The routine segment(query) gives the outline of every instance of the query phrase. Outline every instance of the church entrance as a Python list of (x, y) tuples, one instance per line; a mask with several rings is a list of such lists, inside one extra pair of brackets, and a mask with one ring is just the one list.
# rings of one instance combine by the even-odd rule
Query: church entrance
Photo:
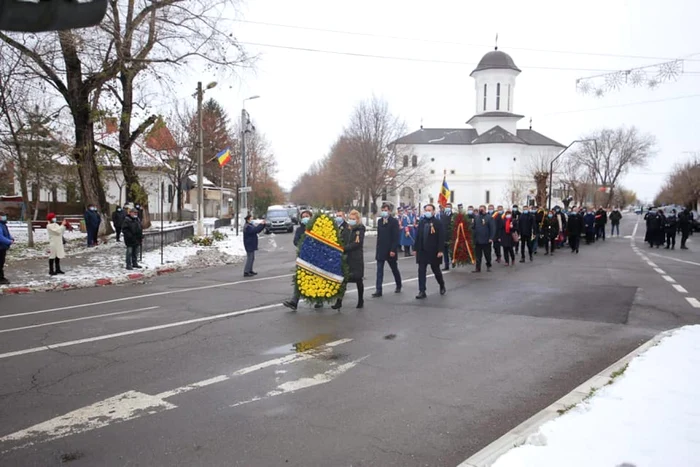
[(416, 202), (415, 196), (415, 192), (412, 188), (408, 187), (403, 187), (400, 192), (400, 197), (399, 201), (400, 205), (405, 206), (415, 206)]

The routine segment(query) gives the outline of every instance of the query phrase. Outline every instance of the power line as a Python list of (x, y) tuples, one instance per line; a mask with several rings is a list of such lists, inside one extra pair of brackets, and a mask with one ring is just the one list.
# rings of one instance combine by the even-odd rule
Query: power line
[[(366, 33), (354, 31), (339, 30), (301, 26), (267, 22), (238, 19), (232, 21), (243, 23), (283, 28), (347, 35), (398, 40), (421, 42), (448, 45), (457, 45), (467, 47), (490, 48), (493, 45), (463, 43), (461, 42), (399, 36), (385, 35), (373, 33)], [(598, 52), (572, 51), (549, 49), (541, 49), (512, 46), (507, 48), (514, 50), (518, 50), (542, 53), (552, 53), (574, 55), (601, 56), (601, 57), (622, 58), (645, 60), (677, 60), (678, 57), (671, 58), (667, 57), (615, 54)], [(685, 56), (688, 57), (700, 55), (700, 53), (696, 53)], [(689, 61), (700, 61), (700, 59), (685, 59)]]
[(566, 111), (556, 112), (544, 114), (537, 117), (543, 117), (573, 113), (577, 113), (584, 112), (601, 110), (626, 107), (633, 106), (677, 100), (700, 97), (700, 94), (690, 94), (692, 95), (679, 96), (655, 100), (641, 101), (629, 103), (614, 105), (597, 107), (593, 108), (572, 110)]
[[(473, 62), (464, 62), (443, 60), (431, 59), (425, 59), (410, 57), (402, 57), (386, 55), (367, 54), (363, 53), (337, 51), (303, 47), (298, 47), (273, 44), (267, 44), (251, 42), (238, 42), (244, 45), (274, 48), (281, 49), (308, 52), (368, 58), (426, 63), (432, 63), (467, 66), (476, 66), (477, 64)], [(601, 72), (614, 72), (619, 70), (609, 69), (573, 68), (559, 67), (537, 66), (519, 66), (522, 68), (555, 71), (578, 71)]]

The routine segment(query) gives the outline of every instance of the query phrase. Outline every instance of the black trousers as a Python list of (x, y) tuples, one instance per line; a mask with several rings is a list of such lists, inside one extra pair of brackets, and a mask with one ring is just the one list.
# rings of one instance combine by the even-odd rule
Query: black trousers
[(547, 241), (546, 241), (545, 245), (546, 253), (549, 253), (554, 254), (554, 253), (556, 246), (556, 238), (552, 239), (546, 238)]
[(500, 259), (502, 255), (501, 252), (501, 243), (498, 241), (494, 241), (493, 245), (493, 249), (496, 257), (498, 259)]
[(116, 241), (120, 241), (121, 231), (122, 233), (122, 227), (120, 226), (116, 227), (115, 226), (116, 240)]
[(572, 251), (578, 251), (580, 242), (580, 235), (573, 235), (569, 236), (569, 244), (571, 248)]
[(673, 233), (666, 233), (666, 244), (667, 248), (671, 246), (675, 248), (676, 240), (676, 234), (675, 232)]
[(432, 271), (439, 285), (442, 286), (444, 285), (444, 281), (442, 273), (440, 266), (442, 262), (438, 259), (430, 263), (423, 261), (419, 261), (418, 266), (418, 271), (419, 293), (426, 293), (427, 269), (428, 265), (430, 265)]
[(508, 264), (512, 261), (514, 264), (515, 262), (515, 257), (514, 248), (512, 247), (505, 247), (504, 245), (503, 249), (504, 259), (506, 264)]
[(446, 243), (444, 248), (443, 255), (444, 267), (449, 270), (450, 266), (451, 259), (450, 252), (450, 247), (449, 243)]
[(4, 279), (4, 267), (6, 259), (6, 256), (7, 250), (3, 249), (0, 249), (0, 279)]
[(681, 247), (685, 247), (686, 246), (686, 242), (689, 236), (690, 232), (689, 228), (688, 230), (682, 230), (681, 233)]
[(476, 256), (476, 270), (481, 270), (482, 257), (485, 257), (486, 262), (486, 266), (490, 268), (491, 266), (491, 243), (485, 244), (475, 244)]
[(521, 259), (525, 260), (525, 249), (527, 246), (528, 253), (530, 258), (532, 258), (533, 254), (533, 241), (529, 239), (521, 238), (520, 242), (521, 244), (520, 248), (521, 252)]

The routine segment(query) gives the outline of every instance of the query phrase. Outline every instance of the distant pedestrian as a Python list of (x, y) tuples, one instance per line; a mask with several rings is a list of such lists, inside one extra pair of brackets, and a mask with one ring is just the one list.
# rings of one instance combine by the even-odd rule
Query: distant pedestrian
[(691, 231), (691, 227), (692, 219), (690, 210), (687, 207), (678, 217), (679, 221), (678, 223), (681, 234), (681, 244), (680, 248), (684, 250), (688, 249), (686, 245), (687, 240)]
[(417, 229), (415, 250), (416, 260), (418, 267), (418, 273), (419, 293), (415, 299), (425, 299), (427, 296), (426, 292), (427, 270), (429, 265), (440, 287), (440, 294), (443, 295), (447, 292), (440, 265), (442, 261), (445, 235), (442, 224), (434, 218), (434, 214), (435, 208), (433, 204), (426, 204), (424, 207), (425, 212), (423, 217), (420, 221)]
[(126, 216), (126, 212), (120, 207), (118, 205), (112, 215), (112, 223), (113, 223), (116, 235), (116, 241), (119, 243), (122, 230), (123, 223)]
[(404, 251), (404, 256), (407, 257), (411, 256), (411, 248), (413, 248), (415, 243), (415, 236), (414, 221), (408, 209), (404, 210), (399, 209), (398, 220), (401, 228), (400, 237), (400, 244)]
[(440, 221), (442, 222), (445, 233), (445, 243), (443, 253), (443, 258), (444, 264), (443, 271), (448, 271), (450, 268), (450, 243), (452, 235), (452, 203), (447, 203), (444, 208), (440, 215)]
[(510, 266), (511, 262), (514, 267), (515, 265), (515, 260), (514, 245), (519, 244), (519, 236), (517, 232), (517, 225), (514, 221), (512, 215), (512, 211), (509, 210), (504, 213), (502, 224), (503, 228), (496, 234), (500, 236), (499, 241), (501, 247), (503, 251), (503, 255), (505, 262), (505, 266)]
[(255, 257), (255, 253), (258, 249), (258, 234), (264, 230), (266, 224), (265, 220), (261, 221), (259, 225), (255, 225), (251, 222), (252, 216), (249, 212), (245, 217), (245, 222), (243, 232), (244, 247), (247, 255), (244, 270), (244, 277), (251, 277), (257, 275), (253, 268)]
[(567, 221), (568, 241), (572, 253), (578, 254), (581, 235), (584, 231), (584, 223), (583, 218), (580, 213), (573, 209), (569, 214)]
[(622, 219), (622, 215), (619, 209), (616, 206), (610, 214), (609, 219), (611, 223), (611, 237), (614, 236), (617, 230), (617, 236), (620, 236), (619, 230), (620, 220)]
[(665, 217), (664, 227), (665, 235), (666, 249), (675, 249), (677, 230), (678, 232), (678, 220), (676, 214), (676, 210), (672, 209), (670, 215)]
[(542, 235), (545, 241), (544, 245), (546, 250), (545, 255), (554, 255), (560, 231), (559, 222), (555, 215), (554, 211), (550, 211), (546, 216), (543, 222)]
[(138, 254), (143, 238), (143, 229), (140, 221), (138, 217), (138, 212), (135, 208), (131, 208), (129, 214), (125, 219), (123, 225), (123, 230), (124, 241), (126, 248), (126, 269), (129, 270), (142, 268), (138, 263)]
[[(360, 213), (356, 210), (352, 210), (349, 214), (346, 222), (341, 223), (341, 230), (340, 234), (343, 239), (344, 251), (347, 261), (349, 273), (346, 283), (355, 283), (357, 288), (358, 298), (356, 308), (361, 309), (364, 304), (364, 285), (363, 281), (364, 271), (364, 259), (363, 248), (366, 228), (362, 223), (362, 219)], [(342, 307), (342, 302), (343, 298), (341, 296), (331, 308), (338, 310)], [(338, 214), (341, 219), (342, 212)]]
[[(306, 227), (312, 218), (312, 214), (310, 210), (303, 210), (300, 214), (300, 222), (298, 227), (296, 228), (293, 239), (293, 245), (298, 248), (306, 231)], [(298, 305), (300, 298), (300, 294), (298, 289), (295, 286), (292, 299), (284, 301), (283, 305), (293, 311), (297, 310)], [(314, 307), (318, 309), (323, 307), (322, 303), (315, 303)]]
[(494, 222), (495, 232), (495, 236), (493, 244), (493, 248), (496, 258), (496, 262), (499, 263), (501, 262), (502, 252), (502, 243), (504, 224), (504, 213), (503, 206), (498, 205), (496, 212), (491, 211), (493, 206), (489, 206), (489, 211), (492, 215)]
[(588, 208), (586, 212), (583, 216), (586, 244), (589, 245), (595, 242), (595, 214), (592, 208)]
[(607, 213), (601, 205), (598, 210), (595, 214), (595, 232), (596, 240), (601, 239), (605, 242), (605, 229), (608, 219)]
[(523, 208), (522, 214), (518, 218), (518, 231), (520, 235), (520, 241), (521, 263), (525, 263), (525, 250), (527, 250), (530, 261), (533, 261), (533, 241), (537, 236), (537, 225), (535, 215), (531, 213), (527, 206)]
[(398, 268), (398, 259), (400, 231), (400, 227), (397, 219), (392, 216), (390, 205), (384, 204), (381, 209), (381, 214), (377, 226), (377, 241), (375, 259), (377, 263), (376, 290), (372, 297), (381, 297), (383, 293), (384, 267), (387, 262), (393, 274), (396, 287), (395, 293), (400, 293), (402, 288), (402, 281), (400, 272)]
[(65, 273), (61, 269), (60, 261), (65, 257), (64, 241), (63, 236), (67, 228), (67, 223), (65, 219), (59, 224), (55, 214), (50, 212), (47, 216), (47, 230), (49, 238), (49, 274), (52, 276)]
[(92, 247), (97, 245), (97, 239), (99, 228), (101, 222), (101, 218), (99, 214), (95, 205), (90, 204), (84, 215), (85, 226), (87, 233), (87, 246)]
[(650, 208), (644, 218), (646, 225), (645, 241), (649, 244), (650, 248), (657, 247), (658, 249), (664, 241), (665, 234), (663, 229), (664, 225), (664, 221), (661, 210), (654, 212)]
[(4, 276), (4, 269), (7, 252), (15, 240), (10, 234), (7, 224), (7, 214), (0, 211), (0, 285), (9, 285), (10, 281)]
[(482, 257), (484, 256), (488, 272), (490, 272), (492, 267), (491, 256), (492, 245), (496, 234), (495, 222), (492, 215), (487, 214), (486, 207), (482, 205), (479, 208), (478, 214), (475, 215), (474, 226), (472, 234), (476, 252), (476, 266), (473, 272), (477, 274), (481, 272)]

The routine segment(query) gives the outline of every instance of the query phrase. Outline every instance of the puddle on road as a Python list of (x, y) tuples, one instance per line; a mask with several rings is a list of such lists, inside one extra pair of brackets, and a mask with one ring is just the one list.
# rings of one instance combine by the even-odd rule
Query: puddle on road
[(304, 352), (315, 349), (334, 340), (334, 336), (327, 334), (319, 334), (309, 339), (276, 347), (263, 352), (264, 355), (269, 355), (273, 354), (275, 355), (297, 353)]

